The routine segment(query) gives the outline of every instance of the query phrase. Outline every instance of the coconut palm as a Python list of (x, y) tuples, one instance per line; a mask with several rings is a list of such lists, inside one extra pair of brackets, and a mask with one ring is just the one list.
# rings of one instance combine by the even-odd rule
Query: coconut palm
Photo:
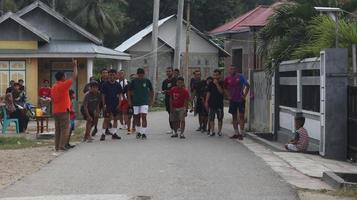
[[(114, 20), (113, 19), (108, 13), (108, 9), (109, 9), (106, 5), (106, 1), (104, 0), (84, 0), (82, 1), (78, 1), (82, 3), (77, 7), (77, 11), (74, 18), (74, 21), (80, 24), (88, 30), (101, 38), (103, 38), (106, 33), (109, 32), (118, 32), (118, 27)], [(121, 3), (126, 3), (126, 1), (124, 0), (120, 0)]]
[[(277, 64), (284, 60), (296, 58), (295, 50), (304, 44), (309, 38), (308, 32), (311, 27), (309, 27), (310, 21), (319, 14), (314, 8), (316, 6), (347, 7), (351, 11), (356, 10), (357, 4), (352, 0), (342, 0), (338, 1), (334, 0), (295, 0), (282, 5), (275, 10), (275, 14), (268, 21), (267, 25), (258, 32), (258, 52), (267, 59), (267, 66), (268, 68), (272, 66), (271, 60), (275, 59), (275, 64)], [(350, 7), (354, 5), (356, 7)]]

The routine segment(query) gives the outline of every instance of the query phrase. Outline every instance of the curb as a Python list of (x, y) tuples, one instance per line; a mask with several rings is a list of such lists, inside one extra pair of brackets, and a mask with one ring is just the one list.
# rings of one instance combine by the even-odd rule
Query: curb
[(286, 150), (282, 147), (269, 141), (259, 137), (252, 133), (246, 133), (246, 136), (253, 140), (254, 141), (262, 145), (263, 145), (271, 150), (275, 152), (286, 152)]

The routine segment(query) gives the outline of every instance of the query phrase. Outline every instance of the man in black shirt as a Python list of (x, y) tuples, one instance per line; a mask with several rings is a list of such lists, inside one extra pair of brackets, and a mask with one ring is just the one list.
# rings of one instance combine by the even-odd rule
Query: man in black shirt
[[(166, 70), (167, 79), (164, 80), (162, 84), (162, 90), (165, 95), (165, 104), (166, 110), (170, 116), (171, 111), (170, 110), (170, 97), (169, 93), (172, 87), (176, 86), (176, 79), (174, 76), (173, 72), (173, 68), (172, 67), (168, 67)], [(169, 122), (171, 130), (168, 132), (166, 133), (170, 134), (173, 134), (173, 126), (171, 122), (171, 120), (169, 120)]]
[(222, 128), (224, 112), (223, 113), (224, 87), (224, 83), (221, 79), (221, 71), (217, 69), (215, 70), (214, 71), (213, 78), (213, 82), (209, 83), (206, 96), (205, 106), (208, 111), (209, 109), (209, 120), (210, 132), (211, 130), (210, 136), (215, 136), (215, 126), (214, 119), (215, 121), (215, 116), (217, 116), (218, 122), (218, 135), (222, 137)]
[[(105, 82), (102, 86), (102, 98), (104, 114), (104, 118), (103, 129), (105, 129), (105, 133), (102, 134), (100, 139), (101, 141), (105, 140), (105, 135), (106, 134), (111, 135), (112, 135), (112, 139), (122, 139), (115, 133), (117, 132), (118, 118), (118, 110), (119, 104), (123, 90), (119, 83), (116, 80), (116, 70), (112, 69), (109, 72), (109, 80)], [(113, 127), (111, 133), (109, 130), (109, 123), (112, 119), (114, 120)]]

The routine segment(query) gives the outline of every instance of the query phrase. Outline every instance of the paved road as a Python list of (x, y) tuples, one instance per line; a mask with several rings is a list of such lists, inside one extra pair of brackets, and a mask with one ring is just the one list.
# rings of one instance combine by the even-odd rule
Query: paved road
[[(196, 119), (191, 116), (188, 119), (188, 131), (186, 140), (172, 139), (165, 133), (168, 127), (166, 113), (157, 112), (149, 114), (150, 131), (152, 133), (146, 141), (136, 140), (134, 136), (123, 136), (124, 140), (118, 141), (108, 140), (104, 142), (97, 141), (90, 144), (82, 144), (69, 152), (62, 155), (36, 173), (22, 180), (0, 192), (0, 197), (21, 197), (55, 195), (81, 195), (85, 194), (96, 195), (85, 199), (112, 199), (125, 200), (135, 196), (149, 196), (156, 200), (236, 200), (265, 199), (270, 200), (297, 199), (296, 191), (271, 170), (265, 163), (246, 148), (238, 143), (230, 140), (226, 136), (222, 138), (211, 138), (192, 130), (196, 128)], [(53, 199), (79, 199), (72, 196), (52, 198)], [(51, 199), (46, 196), (38, 199)]]

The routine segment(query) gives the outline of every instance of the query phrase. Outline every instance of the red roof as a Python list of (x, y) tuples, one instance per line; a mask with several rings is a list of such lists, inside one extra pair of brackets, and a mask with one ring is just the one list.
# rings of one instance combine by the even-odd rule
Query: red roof
[(225, 24), (218, 27), (211, 31), (210, 30), (210, 34), (220, 34), (228, 32), (233, 32), (237, 31), (251, 27), (258, 27), (265, 26), (269, 17), (274, 14), (274, 11), (273, 6), (268, 6), (260, 5), (254, 9)]

